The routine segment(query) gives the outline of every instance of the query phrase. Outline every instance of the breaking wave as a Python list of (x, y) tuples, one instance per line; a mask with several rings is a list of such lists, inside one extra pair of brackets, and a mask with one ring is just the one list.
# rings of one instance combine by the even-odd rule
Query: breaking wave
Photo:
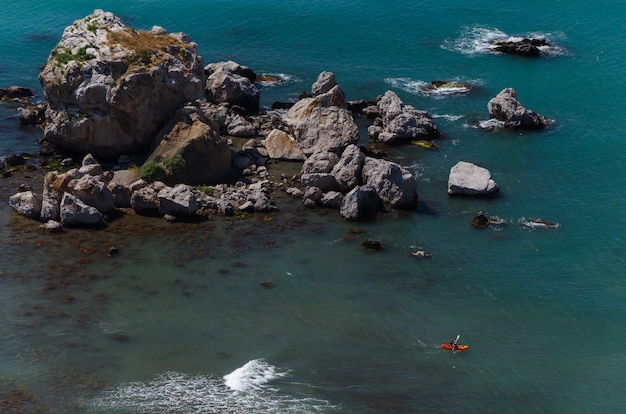
[(250, 361), (222, 378), (201, 374), (193, 375), (175, 372), (167, 372), (159, 375), (150, 381), (125, 383), (106, 391), (83, 403), (97, 412), (145, 414), (202, 414), (225, 413), (235, 414), (264, 413), (278, 413), (301, 414), (328, 412), (339, 412), (339, 408), (326, 401), (306, 396), (297, 396), (289, 395), (267, 385), (271, 382), (289, 375), (288, 371), (282, 371), (261, 359)]
[(442, 98), (453, 95), (461, 95), (466, 94), (471, 91), (472, 86), (477, 86), (482, 84), (481, 80), (464, 81), (456, 78), (448, 80), (450, 87), (445, 86), (434, 88), (431, 82), (427, 82), (422, 80), (418, 80), (402, 77), (404, 78), (386, 78), (385, 82), (393, 87), (415, 95), (428, 96), (435, 98)]
[(525, 38), (531, 38), (544, 39), (551, 45), (539, 48), (543, 53), (552, 56), (564, 55), (568, 52), (563, 48), (554, 43), (563, 38), (564, 34), (542, 33), (529, 33), (519, 36), (510, 35), (496, 28), (490, 28), (478, 26), (472, 26), (464, 29), (458, 39), (454, 40), (447, 40), (442, 44), (442, 48), (448, 50), (470, 55), (492, 53), (498, 53), (493, 50), (492, 43), (497, 40), (510, 41), (519, 41)]

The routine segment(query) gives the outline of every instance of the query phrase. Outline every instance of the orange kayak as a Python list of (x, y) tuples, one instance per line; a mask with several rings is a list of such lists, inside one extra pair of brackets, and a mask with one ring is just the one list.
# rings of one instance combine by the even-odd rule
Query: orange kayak
[[(467, 345), (455, 345), (454, 350), (462, 351), (465, 350), (466, 350), (470, 347)], [(440, 348), (445, 349), (452, 349), (452, 346), (448, 343), (444, 343), (446, 344), (441, 344)]]

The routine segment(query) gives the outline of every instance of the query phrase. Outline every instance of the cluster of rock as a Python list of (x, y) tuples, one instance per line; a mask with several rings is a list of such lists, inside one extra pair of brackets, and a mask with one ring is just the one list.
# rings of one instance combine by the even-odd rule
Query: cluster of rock
[[(371, 101), (347, 101), (332, 72), (323, 72), (297, 102), (279, 106), (285, 110), (259, 113), (259, 91), (255, 85), (258, 76), (249, 68), (231, 61), (213, 63), (205, 66), (194, 42), (183, 33), (171, 34), (156, 25), (149, 31), (136, 31), (127, 27), (112, 14), (97, 9), (93, 14), (75, 22), (65, 30), (40, 76), (46, 100), (44, 140), (79, 153), (91, 153), (104, 158), (118, 157), (126, 153), (148, 151), (146, 162), (164, 165), (174, 156), (181, 156), (183, 168), (167, 171), (162, 180), (151, 183), (140, 180), (128, 185), (122, 183), (91, 156), (85, 157), (81, 167), (62, 174), (53, 172), (46, 175), (42, 197), (27, 191), (11, 196), (11, 206), (28, 217), (70, 225), (98, 224), (115, 208), (132, 208), (135, 212), (188, 218), (212, 210), (228, 215), (241, 211), (275, 211), (269, 193), (272, 187), (266, 165), (272, 159), (303, 162), (300, 179), (303, 188), (291, 187), (287, 192), (302, 199), (305, 206), (338, 209), (342, 217), (351, 220), (371, 219), (388, 207), (406, 209), (414, 208), (418, 197), (415, 177), (405, 168), (396, 163), (375, 157), (358, 145), (360, 137), (354, 118), (356, 112), (373, 121), (368, 130), (369, 138), (388, 145), (400, 145), (409, 142), (429, 142), (441, 135), (429, 114), (404, 103), (394, 92), (389, 91)], [(491, 120), (504, 127), (534, 129), (547, 127), (546, 118), (522, 107), (513, 88), (506, 88), (487, 104)], [(499, 189), (488, 170), (470, 163), (460, 162), (449, 171), (448, 194), (469, 196), (498, 194)], [(211, 197), (191, 186), (219, 182), (257, 174), (252, 184), (218, 185), (211, 187)], [(225, 136), (250, 139), (237, 150)]]
[(156, 214), (171, 218), (191, 218), (211, 212), (233, 215), (239, 212), (271, 212), (278, 210), (269, 197), (271, 183), (266, 180), (247, 185), (241, 182), (233, 186), (219, 185), (210, 188), (210, 195), (186, 184), (178, 184), (173, 187), (159, 181), (149, 183), (140, 179), (126, 186), (115, 179), (115, 173), (106, 170), (89, 154), (83, 160), (81, 167), (70, 170), (64, 173), (52, 172), (45, 175), (43, 191), (41, 196), (31, 190), (20, 192), (10, 197), (9, 203), (13, 209), (24, 216), (45, 222), (43, 229), (57, 230), (64, 226), (86, 226), (101, 224), (105, 217), (118, 209), (132, 208), (136, 213), (150, 215)]
[(425, 111), (418, 110), (409, 105), (405, 105), (399, 97), (393, 91), (387, 91), (378, 102), (377, 106), (380, 116), (376, 118), (372, 126), (368, 127), (368, 133), (371, 138), (390, 145), (405, 143), (414, 140), (438, 138), (440, 134), (430, 115)]

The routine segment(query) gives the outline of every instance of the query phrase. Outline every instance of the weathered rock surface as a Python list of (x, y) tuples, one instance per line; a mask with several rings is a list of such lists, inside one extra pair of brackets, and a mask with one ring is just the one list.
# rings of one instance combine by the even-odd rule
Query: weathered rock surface
[(302, 150), (294, 138), (289, 136), (286, 132), (275, 128), (266, 138), (264, 141), (264, 146), (267, 151), (269, 158), (275, 159), (294, 160), (303, 161), (306, 157)]
[(311, 155), (305, 160), (301, 169), (301, 174), (316, 173), (330, 173), (338, 162), (340, 158), (338, 154), (327, 150), (320, 150), (315, 152)]
[(196, 193), (192, 187), (184, 184), (179, 184), (174, 187), (166, 187), (159, 191), (158, 195), (159, 205), (158, 209), (160, 214), (168, 214), (177, 217), (190, 217), (196, 214), (199, 209), (199, 205), (196, 198)]
[(156, 141), (157, 145), (146, 161), (160, 162), (179, 154), (185, 162), (179, 171), (169, 171), (167, 180), (168, 184), (184, 183), (190, 185), (216, 183), (224, 179), (230, 179), (234, 172), (231, 167), (231, 151), (228, 147), (226, 140), (221, 137), (211, 121), (199, 107), (190, 105), (180, 109), (176, 113), (176, 118), (169, 123), (160, 133)]
[(490, 100), (487, 105), (490, 118), (504, 122), (505, 127), (516, 129), (542, 129), (547, 127), (546, 118), (532, 111), (525, 108), (517, 99), (517, 92), (512, 88), (505, 88), (498, 95)]
[(42, 201), (40, 197), (31, 191), (24, 191), (16, 194), (10, 197), (9, 202), (10, 205), (16, 212), (29, 218), (37, 218), (40, 216), (42, 205)]
[(491, 177), (491, 173), (487, 169), (468, 162), (460, 161), (450, 169), (448, 184), (448, 195), (483, 196), (498, 194), (500, 188)]
[(357, 186), (344, 196), (340, 206), (340, 215), (346, 219), (356, 221), (364, 221), (374, 219), (379, 212), (384, 211), (384, 206), (377, 192), (373, 187), (364, 185), (366, 186)]
[(361, 176), (364, 162), (366, 157), (356, 145), (349, 145), (343, 152), (338, 162), (333, 167), (331, 173), (335, 178), (337, 190), (345, 194), (361, 183)]
[(214, 103), (225, 103), (242, 107), (250, 111), (258, 111), (260, 94), (254, 83), (257, 75), (249, 68), (238, 64), (232, 61), (213, 63), (208, 65), (204, 68), (206, 76), (205, 94), (207, 101)]
[(404, 208), (413, 207), (417, 200), (417, 187), (416, 180), (410, 172), (396, 163), (384, 160), (367, 157), (364, 161), (362, 170), (363, 182), (375, 189), (383, 203), (393, 207)]
[(158, 196), (160, 191), (166, 187), (164, 183), (157, 181), (140, 188), (132, 193), (131, 200), (131, 206), (134, 211), (138, 213), (143, 214), (158, 212), (159, 210), (160, 201)]
[(368, 131), (372, 137), (384, 143), (391, 145), (404, 143), (412, 140), (437, 138), (440, 134), (430, 115), (425, 111), (421, 111), (416, 109), (410, 105), (405, 105), (399, 97), (392, 91), (387, 91), (378, 102), (378, 106), (382, 117), (382, 128), (378, 128)]
[(318, 77), (311, 87), (311, 91), (314, 97), (315, 96), (329, 92), (333, 88), (337, 85), (336, 78), (333, 72), (324, 71), (318, 75)]
[(359, 138), (358, 128), (354, 122), (352, 115), (347, 109), (337, 106), (324, 106), (318, 97), (301, 99), (286, 113), (283, 119), (291, 129), (303, 152), (307, 156), (319, 150), (331, 151), (340, 154), (349, 144), (356, 144)]
[(105, 182), (96, 177), (89, 175), (85, 175), (81, 177), (70, 181), (67, 186), (66, 191), (70, 192), (84, 203), (95, 208), (102, 213), (106, 213), (114, 209), (115, 203), (113, 195), (107, 186)]
[(136, 31), (126, 26), (115, 15), (96, 9), (93, 14), (78, 20), (66, 28), (59, 43), (51, 53), (39, 79), (50, 107), (47, 111), (44, 139), (73, 151), (86, 153), (91, 152), (98, 156), (111, 158), (149, 148), (158, 129), (183, 103), (200, 97), (204, 87), (203, 58), (197, 54), (196, 45), (189, 37), (181, 33), (167, 34), (164, 30)]
[(89, 206), (73, 195), (68, 193), (64, 193), (60, 207), (60, 215), (62, 223), (67, 226), (73, 226), (94, 225), (103, 221), (103, 214), (99, 212), (96, 208)]

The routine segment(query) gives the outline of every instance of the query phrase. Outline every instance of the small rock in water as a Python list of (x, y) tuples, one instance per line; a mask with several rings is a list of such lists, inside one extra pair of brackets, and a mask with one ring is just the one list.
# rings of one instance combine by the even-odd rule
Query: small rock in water
[(111, 246), (109, 250), (109, 256), (119, 254), (119, 249), (113, 246)]
[(366, 248), (367, 250), (374, 251), (379, 251), (383, 249), (383, 246), (381, 242), (377, 240), (372, 239), (368, 239), (362, 243), (362, 247)]
[(264, 282), (263, 283), (262, 281), (261, 286), (267, 289), (269, 289), (273, 287), (274, 287), (273, 283), (268, 281)]

